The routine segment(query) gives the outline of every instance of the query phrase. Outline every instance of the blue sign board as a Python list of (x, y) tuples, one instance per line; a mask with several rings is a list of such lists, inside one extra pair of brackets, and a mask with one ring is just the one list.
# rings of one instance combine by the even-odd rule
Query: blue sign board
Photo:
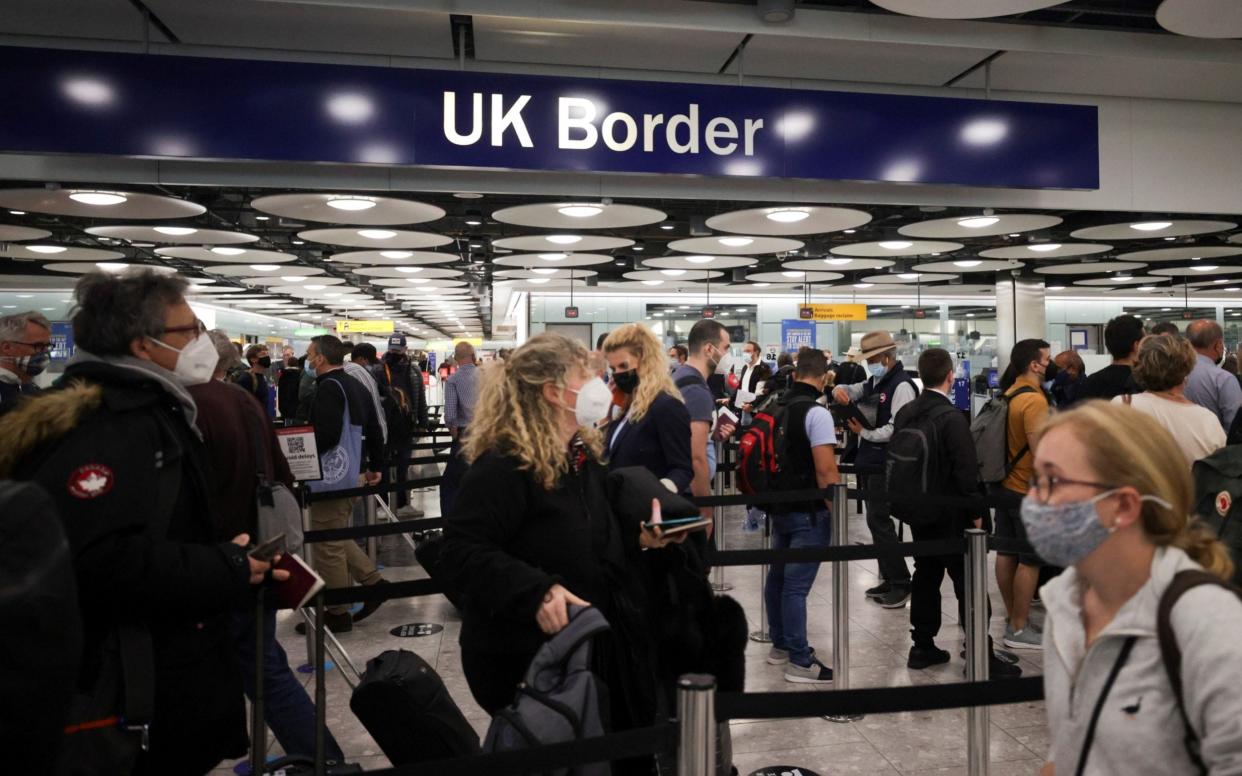
[(796, 319), (784, 319), (781, 323), (781, 329), (782, 351), (795, 354), (802, 346), (816, 348), (816, 333), (815, 322)]
[(1033, 188), (1095, 189), (1099, 186), (1097, 110), (1094, 106), (625, 80), (615, 80), (10, 47), (0, 47), (0, 96), (6, 116), (0, 124), (0, 151), (210, 159), (299, 161), (448, 167), (769, 177)]
[(52, 322), (49, 354), (52, 360), (56, 362), (65, 361), (73, 355), (74, 347), (73, 327), (71, 322)]

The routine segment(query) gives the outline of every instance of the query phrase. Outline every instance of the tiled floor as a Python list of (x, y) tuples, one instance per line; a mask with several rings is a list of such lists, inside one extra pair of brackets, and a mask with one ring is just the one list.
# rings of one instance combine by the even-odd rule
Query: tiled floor
[[(946, 711), (873, 715), (852, 723), (833, 723), (819, 718), (731, 722), (735, 764), (742, 776), (762, 767), (777, 764), (803, 767), (820, 774), (871, 774), (889, 776), (953, 775), (966, 773), (966, 711)], [(957, 658), (962, 636), (948, 579), (943, 588), (944, 625), (937, 644), (953, 653), (952, 662), (922, 671), (904, 667), (909, 646), (909, 609), (885, 610), (864, 600), (863, 591), (876, 583), (874, 562), (850, 563), (850, 687), (904, 686), (962, 681), (963, 662)], [(440, 596), (391, 601), (353, 631), (340, 637), (340, 642), (360, 670), (368, 659), (389, 648), (416, 651), (435, 667), (464, 714), (482, 736), (489, 720), (471, 697), (461, 671), (457, 640), (461, 623), (453, 608)], [(1042, 702), (992, 708), (990, 761), (992, 776), (1022, 776), (1038, 773), (1048, 743)], [(327, 676), (328, 724), (350, 760), (369, 770), (389, 764), (348, 708), (348, 686), (337, 670)], [(831, 663), (832, 629), (830, 567), (822, 567), (808, 606), (809, 638), (826, 663)], [(750, 642), (747, 654), (747, 691), (823, 690), (784, 682), (781, 668), (766, 664), (767, 645)], [(754, 566), (724, 569), (724, 580), (734, 586), (730, 594), (744, 606), (753, 631), (760, 621), (760, 570)], [(384, 539), (381, 555), (387, 579), (410, 579), (424, 576), (407, 544), (397, 537)], [(739, 506), (726, 511), (726, 544), (731, 550), (761, 546), (761, 536), (742, 532), (743, 512)], [(305, 663), (306, 639), (293, 633), (293, 614), (283, 614), (277, 632), (294, 665)], [(430, 637), (400, 638), (389, 635), (390, 628), (412, 622), (443, 623), (444, 632)], [(1004, 607), (992, 580), (993, 637), (1000, 640)], [(850, 513), (850, 540), (857, 543), (870, 540), (863, 517)], [(1025, 676), (1041, 673), (1040, 652), (1018, 652)], [(439, 513), (434, 489), (420, 495), (428, 517)], [(232, 772), (232, 762), (222, 763), (218, 773)], [(1037, 623), (1043, 618), (1037, 607), (1033, 616)], [(269, 735), (270, 749), (280, 751)]]

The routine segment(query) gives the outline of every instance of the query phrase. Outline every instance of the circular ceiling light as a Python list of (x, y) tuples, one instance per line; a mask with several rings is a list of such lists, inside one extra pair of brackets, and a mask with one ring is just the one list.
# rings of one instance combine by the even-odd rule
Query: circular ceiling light
[(281, 280), (286, 282), (293, 283), (299, 283), (303, 282), (308, 278), (301, 276), (281, 276)]
[(586, 205), (576, 204), (559, 208), (558, 212), (563, 215), (575, 218), (587, 218), (597, 216), (603, 212), (603, 208), (595, 205)]
[(786, 277), (793, 278), (805, 278), (806, 273), (802, 271), (795, 271), (791, 270), (789, 271), (782, 271), (781, 274)]
[(804, 220), (810, 216), (809, 212), (805, 210), (791, 209), (780, 209), (766, 213), (766, 218), (779, 223), (795, 223)]
[(69, 249), (63, 246), (47, 245), (31, 245), (29, 246), (25, 246), (27, 250), (37, 253), (48, 254), (55, 254), (64, 252)]
[(978, 266), (982, 263), (981, 260), (958, 260), (953, 262), (954, 265), (958, 267), (967, 268)]
[(896, 276), (904, 280), (913, 280), (917, 279), (922, 276), (920, 273), (906, 272), (908, 273), (901, 273)]
[(538, 258), (547, 261), (562, 261), (568, 258), (568, 254), (560, 253), (545, 253), (541, 254), (538, 254)]
[(406, 281), (411, 284), (418, 285), (428, 284), (432, 280), (425, 278), (410, 278)]
[(357, 231), (358, 235), (365, 238), (375, 240), (383, 240), (390, 239), (396, 236), (397, 232), (389, 230), (379, 229), (362, 229)]
[(574, 244), (582, 241), (583, 237), (575, 235), (550, 235), (545, 238), (547, 241), (555, 244), (564, 245)]
[(752, 284), (754, 287), (761, 288), (769, 287), (772, 283), (764, 282), (757, 282)]
[(196, 228), (188, 227), (166, 226), (157, 226), (153, 229), (158, 233), (171, 236), (185, 236), (194, 234), (198, 231)]
[(232, 256), (240, 255), (245, 253), (245, 249), (229, 247), (215, 247), (210, 249), (211, 252), (219, 255)]
[(264, 272), (275, 271), (280, 269), (280, 265), (270, 264), (252, 264), (248, 266), (255, 271)]
[(396, 267), (397, 271), (399, 272), (411, 274), (420, 272), (424, 271), (425, 267)]
[(863, 282), (853, 284), (855, 288), (864, 289), (872, 287), (875, 284)]
[(105, 271), (114, 272), (119, 272), (124, 270), (131, 266), (127, 263), (113, 262), (96, 262), (95, 266)]
[(108, 206), (121, 204), (127, 201), (127, 197), (123, 195), (115, 193), (88, 191), (74, 192), (69, 195), (70, 199), (83, 204), (98, 206)]
[(532, 278), (527, 280), (528, 283), (537, 284), (545, 284), (550, 282), (551, 278)]
[(913, 243), (908, 241), (893, 240), (891, 241), (882, 241), (878, 243), (879, 246), (888, 250), (903, 250), (912, 247)]
[(304, 287), (308, 290), (315, 291), (319, 291), (324, 289), (328, 286), (320, 284), (311, 284)]
[(1028, 245), (1027, 250), (1034, 252), (1041, 252), (1039, 253), (1055, 251), (1061, 248), (1063, 244), (1057, 243), (1039, 243), (1041, 244)]
[(665, 270), (660, 270), (661, 274), (669, 276), (674, 277), (680, 276), (686, 274), (687, 270), (677, 269), (663, 269)]
[(327, 206), (331, 207), (338, 210), (353, 212), (367, 210), (375, 207), (377, 203), (373, 200), (359, 197), (339, 197), (330, 199), (326, 202)]
[(824, 258), (824, 263), (835, 266), (845, 266), (855, 261), (851, 258)]
[(1197, 272), (1204, 272), (1213, 271), (1219, 269), (1219, 267), (1215, 265), (1197, 265), (1190, 268)]
[(385, 258), (392, 259), (403, 259), (410, 258), (414, 253), (410, 251), (392, 250), (380, 251), (380, 255)]
[(1173, 222), (1163, 221), (1155, 221), (1153, 222), (1147, 222), (1133, 223), (1129, 225), (1131, 229), (1142, 231), (1157, 231), (1171, 227)]
[(997, 223), (1000, 218), (988, 216), (981, 216), (962, 219), (956, 222), (961, 227), (973, 229), (979, 229), (987, 227)]
[(690, 263), (697, 264), (708, 264), (714, 261), (714, 257), (712, 256), (696, 255), (684, 257), (684, 260)]
[(552, 268), (535, 268), (531, 270), (531, 271), (537, 274), (544, 275), (552, 275), (558, 272), (559, 270)]
[(730, 237), (722, 237), (718, 239), (720, 244), (730, 247), (744, 247), (752, 244), (754, 240), (748, 237), (732, 236)]

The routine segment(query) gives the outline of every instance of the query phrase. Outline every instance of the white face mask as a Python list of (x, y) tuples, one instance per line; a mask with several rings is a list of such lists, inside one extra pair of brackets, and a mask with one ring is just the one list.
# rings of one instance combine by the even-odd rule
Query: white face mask
[(599, 421), (607, 417), (609, 408), (612, 402), (612, 394), (606, 384), (598, 380), (588, 380), (579, 390), (565, 389), (569, 392), (576, 394), (577, 400), (574, 410), (577, 423), (581, 426), (593, 427)]
[(178, 349), (153, 337), (148, 337), (149, 340), (160, 346), (178, 353), (177, 359), (173, 373), (183, 385), (195, 385), (208, 382), (215, 370), (219, 357), (214, 345), (207, 333), (203, 333), (182, 348)]
[(714, 372), (719, 375), (727, 375), (731, 371), (733, 364), (733, 357), (731, 353), (727, 348), (720, 352), (719, 360), (716, 365)]

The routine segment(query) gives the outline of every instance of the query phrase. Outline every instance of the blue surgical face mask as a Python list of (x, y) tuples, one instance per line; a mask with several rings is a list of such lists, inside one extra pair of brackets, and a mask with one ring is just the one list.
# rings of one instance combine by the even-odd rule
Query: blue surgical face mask
[(308, 357), (304, 363), (304, 371), (312, 377), (316, 377), (316, 371), (314, 366)]
[(867, 363), (867, 369), (871, 376), (878, 379), (884, 376), (888, 370), (886, 366), (881, 362), (876, 363)]
[[(1021, 503), (1021, 518), (1029, 539), (1039, 557), (1050, 565), (1066, 567), (1076, 564), (1096, 550), (1116, 528), (1105, 527), (1100, 521), (1096, 507), (1097, 503), (1117, 492), (1115, 488), (1087, 500), (1047, 504), (1040, 503), (1029, 493)], [(1155, 502), (1168, 510), (1172, 506), (1162, 498), (1145, 494), (1139, 500)]]

